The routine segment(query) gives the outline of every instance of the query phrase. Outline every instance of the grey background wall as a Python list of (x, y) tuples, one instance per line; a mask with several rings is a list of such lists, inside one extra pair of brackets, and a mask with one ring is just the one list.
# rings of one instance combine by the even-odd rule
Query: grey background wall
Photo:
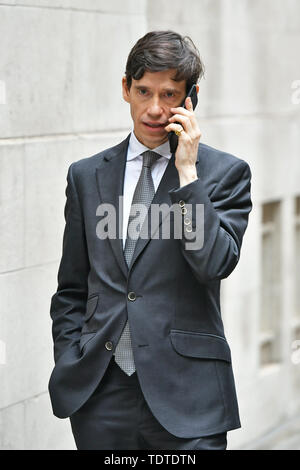
[[(50, 299), (56, 288), (56, 276), (61, 253), (64, 222), (63, 214), (67, 169), (71, 162), (91, 155), (122, 140), (132, 130), (128, 105), (122, 100), (121, 82), (128, 53), (138, 38), (152, 29), (171, 29), (190, 35), (199, 49), (206, 67), (206, 78), (201, 82), (197, 114), (205, 143), (230, 152), (248, 161), (252, 170), (252, 196), (254, 205), (239, 264), (230, 277), (223, 282), (222, 294), (225, 331), (231, 346), (243, 428), (229, 433), (229, 448), (256, 448), (267, 433), (297, 418), (300, 413), (299, 389), (300, 367), (291, 360), (292, 325), (297, 294), (297, 244), (294, 238), (294, 200), (300, 193), (300, 139), (299, 135), (300, 107), (295, 88), (299, 79), (300, 5), (297, 0), (150, 0), (110, 0), (7, 0), (0, 3), (0, 360), (0, 449), (75, 449), (69, 420), (59, 420), (52, 415), (47, 386), (53, 363), (50, 313)], [(260, 296), (263, 282), (261, 264), (262, 257), (261, 224), (263, 202), (280, 199), (282, 208), (280, 252), (281, 281), (279, 287), (282, 299), (280, 323), (280, 362), (260, 368), (259, 353)], [(293, 441), (293, 447), (300, 446), (300, 437)]]

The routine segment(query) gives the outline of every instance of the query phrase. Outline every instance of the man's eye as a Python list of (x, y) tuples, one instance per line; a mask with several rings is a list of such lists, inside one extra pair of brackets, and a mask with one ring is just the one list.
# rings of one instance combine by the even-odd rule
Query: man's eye
[(142, 95), (145, 95), (147, 92), (147, 90), (143, 89), (139, 89), (139, 93)]
[(165, 94), (168, 96), (166, 97), (170, 98), (174, 97), (174, 93), (170, 92), (169, 92)]

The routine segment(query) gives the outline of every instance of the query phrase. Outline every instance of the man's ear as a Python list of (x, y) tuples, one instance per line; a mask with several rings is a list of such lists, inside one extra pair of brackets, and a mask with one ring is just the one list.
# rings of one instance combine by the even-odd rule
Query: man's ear
[(130, 101), (129, 92), (127, 84), (126, 76), (125, 75), (122, 79), (122, 89), (123, 99), (127, 102), (129, 103)]
[(199, 92), (199, 88), (200, 88), (198, 84), (196, 86), (197, 91), (197, 95)]

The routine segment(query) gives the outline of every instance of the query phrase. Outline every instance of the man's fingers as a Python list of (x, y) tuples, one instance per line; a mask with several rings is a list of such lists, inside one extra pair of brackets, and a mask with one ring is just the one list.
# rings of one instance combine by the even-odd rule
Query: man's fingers
[[(196, 131), (198, 127), (198, 123), (195, 115), (193, 109), (192, 103), (189, 104), (190, 98), (186, 98), (186, 104), (188, 109), (182, 108), (184, 107), (170, 108), (171, 112), (176, 113), (178, 113), (171, 117), (177, 116), (176, 117), (180, 116), (184, 116), (189, 119), (191, 126)], [(179, 119), (174, 119), (177, 120), (180, 122)]]
[(186, 97), (185, 105), (188, 110), (193, 111), (193, 106), (192, 101), (190, 97), (188, 97), (187, 99)]
[(183, 132), (185, 131), (182, 125), (181, 125), (177, 123), (172, 123), (165, 127), (165, 129), (167, 132), (175, 131), (173, 132), (177, 131), (181, 131)]
[(178, 113), (182, 115), (184, 115), (190, 117), (193, 115), (191, 111), (182, 107), (177, 107), (175, 108), (170, 108), (171, 112), (174, 113)]
[(169, 119), (170, 123), (174, 123), (176, 122), (180, 123), (186, 132), (190, 134), (192, 133), (193, 129), (190, 118), (186, 116), (184, 116), (180, 114), (176, 114)]

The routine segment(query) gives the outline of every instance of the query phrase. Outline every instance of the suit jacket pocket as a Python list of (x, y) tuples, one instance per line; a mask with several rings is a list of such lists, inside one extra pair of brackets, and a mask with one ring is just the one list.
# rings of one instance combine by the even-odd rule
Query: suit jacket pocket
[(89, 320), (93, 315), (94, 314), (98, 303), (99, 295), (100, 294), (94, 294), (88, 298), (86, 306), (85, 322), (89, 321)]
[(216, 359), (225, 361), (231, 363), (231, 353), (230, 348), (225, 338), (213, 334), (178, 330), (172, 329), (170, 332), (170, 337), (172, 345), (176, 352), (184, 356), (199, 358)]

